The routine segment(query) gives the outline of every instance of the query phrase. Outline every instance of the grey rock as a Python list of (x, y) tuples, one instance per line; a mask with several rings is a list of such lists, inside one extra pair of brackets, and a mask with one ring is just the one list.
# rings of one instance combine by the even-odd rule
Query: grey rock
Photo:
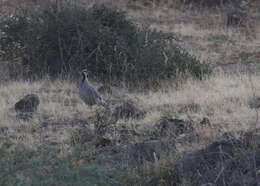
[(212, 184), (216, 186), (228, 185), (233, 186), (252, 185), (257, 185), (256, 175), (255, 170), (260, 168), (260, 152), (258, 147), (255, 152), (250, 145), (246, 144), (245, 138), (238, 139), (234, 138), (225, 139), (221, 139), (216, 141), (202, 149), (194, 152), (184, 154), (182, 158), (177, 161), (174, 169), (176, 172), (176, 180), (175, 185), (181, 185), (185, 182), (192, 186), (203, 185), (208, 184)]
[(252, 130), (245, 133), (244, 132), (243, 140), (242, 138), (243, 143), (245, 146), (246, 147), (252, 147), (252, 146), (257, 149), (260, 149), (260, 136), (258, 133), (257, 135), (257, 131), (259, 134), (260, 128), (258, 128), (253, 130)]
[[(252, 186), (256, 185), (255, 186), (259, 185), (260, 181), (260, 177), (258, 176), (256, 177), (255, 167), (256, 167), (258, 171), (260, 167), (260, 151), (259, 149), (255, 152), (251, 151), (233, 158), (229, 159), (224, 162), (225, 169), (224, 169), (223, 173), (217, 181), (217, 185), (223, 185), (225, 179), (225, 183), (229, 183), (226, 185), (235, 186), (241, 186), (245, 185)], [(217, 168), (219, 169), (217, 170), (221, 170), (221, 164), (219, 163)]]
[(250, 108), (252, 109), (256, 109), (260, 108), (260, 97), (255, 97), (251, 99), (250, 99), (248, 103)]
[(37, 111), (38, 105), (40, 104), (40, 100), (38, 96), (39, 95), (33, 94), (29, 94), (27, 95), (16, 103), (15, 106), (16, 113), (17, 112), (28, 113), (32, 113)]
[(16, 118), (22, 120), (27, 121), (31, 120), (34, 116), (34, 113), (32, 112), (19, 112), (18, 114), (17, 112)]

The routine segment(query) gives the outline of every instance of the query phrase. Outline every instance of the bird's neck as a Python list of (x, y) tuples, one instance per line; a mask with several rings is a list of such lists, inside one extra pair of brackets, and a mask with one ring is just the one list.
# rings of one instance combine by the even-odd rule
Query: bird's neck
[(82, 74), (82, 83), (85, 81), (86, 77), (86, 76), (83, 72)]
[(82, 84), (84, 82), (88, 82), (88, 79), (85, 73), (82, 73)]

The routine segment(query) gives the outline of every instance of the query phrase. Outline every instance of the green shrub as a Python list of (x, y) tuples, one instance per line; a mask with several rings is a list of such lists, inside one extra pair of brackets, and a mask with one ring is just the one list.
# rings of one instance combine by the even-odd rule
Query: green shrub
[(208, 66), (202, 64), (175, 43), (174, 37), (170, 34), (166, 34), (138, 27), (126, 17), (125, 13), (104, 5), (96, 5), (88, 9), (76, 5), (72, 6), (67, 3), (51, 4), (48, 7), (25, 11), (18, 14), (10, 16), (0, 23), (1, 29), (3, 36), (0, 41), (0, 51), (3, 51), (6, 57), (11, 56), (18, 56), (22, 58), (24, 69), (26, 69), (27, 75), (40, 77), (47, 74), (52, 77), (56, 77), (62, 74), (66, 74), (73, 75), (81, 69), (86, 67), (90, 72), (92, 77), (100, 80), (113, 82), (117, 80), (133, 83), (140, 82), (153, 82), (173, 76), (179, 71), (192, 74), (194, 77), (201, 78), (204, 74), (209, 72)]

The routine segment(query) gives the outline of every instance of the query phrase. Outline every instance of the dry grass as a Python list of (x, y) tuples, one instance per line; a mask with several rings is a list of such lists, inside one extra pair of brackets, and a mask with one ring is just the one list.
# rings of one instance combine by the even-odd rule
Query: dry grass
[(174, 33), (178, 36), (179, 44), (189, 51), (192, 54), (200, 59), (209, 63), (212, 65), (234, 63), (240, 62), (239, 59), (239, 55), (241, 52), (252, 53), (259, 53), (260, 39), (260, 31), (259, 16), (259, 10), (257, 14), (253, 11), (249, 12), (250, 18), (248, 18), (246, 24), (242, 27), (226, 27), (227, 11), (229, 10), (222, 9), (218, 10), (206, 9), (202, 10), (196, 9), (185, 9), (179, 8), (174, 10), (166, 7), (159, 7), (161, 8), (146, 9), (135, 11), (128, 11), (131, 18), (139, 23), (148, 25), (150, 28), (162, 31), (163, 32), (169, 32)]
[[(1, 97), (0, 126), (10, 128), (9, 132), (17, 135), (17, 142), (20, 141), (31, 147), (37, 148), (42, 142), (46, 141), (46, 136), (48, 136), (51, 141), (53, 138), (56, 143), (62, 142), (63, 136), (61, 135), (66, 135), (66, 131), (64, 134), (64, 129), (72, 127), (70, 125), (66, 126), (64, 122), (73, 120), (80, 116), (80, 119), (84, 120), (88, 116), (89, 108), (84, 105), (78, 98), (74, 91), (75, 90), (73, 86), (67, 82), (66, 83), (59, 81), (51, 82), (47, 80), (42, 81), (32, 82), (12, 82), (7, 85), (0, 85), (1, 89), (0, 93)], [(39, 113), (31, 122), (27, 122), (17, 119), (14, 109), (14, 105), (20, 98), (30, 93), (36, 93), (40, 98), (41, 103), (40, 103), (38, 111)], [(45, 131), (40, 130), (42, 126), (43, 122), (47, 122), (49, 121), (54, 125), (49, 127), (49, 129)], [(55, 128), (61, 128), (61, 130), (55, 131)]]
[[(224, 68), (220, 67), (215, 75), (203, 81), (196, 81), (191, 79), (176, 88), (176, 84), (168, 82), (164, 89), (159, 91), (141, 92), (130, 92), (125, 89), (118, 88), (114, 93), (110, 99), (131, 99), (140, 107), (144, 109), (147, 113), (146, 117), (142, 120), (136, 121), (128, 121), (128, 123), (134, 123), (140, 126), (141, 129), (152, 126), (158, 119), (165, 117), (172, 117), (191, 120), (199, 122), (205, 117), (209, 118), (213, 128), (201, 128), (197, 129), (197, 133), (206, 140), (212, 140), (217, 136), (226, 131), (242, 130), (246, 130), (254, 127), (256, 112), (248, 106), (248, 102), (253, 96), (253, 89), (256, 93), (260, 87), (257, 83), (260, 79), (258, 75), (238, 74), (228, 75), (221, 72)], [(1, 97), (0, 102), (2, 108), (0, 111), (0, 127), (10, 127), (14, 133), (17, 133), (26, 144), (32, 146), (36, 146), (46, 141), (53, 141), (62, 144), (66, 141), (72, 128), (70, 124), (74, 121), (88, 122), (88, 118), (95, 114), (95, 109), (91, 109), (78, 98), (76, 84), (61, 80), (51, 82), (47, 79), (42, 81), (32, 82), (12, 82), (0, 85), (0, 93)], [(117, 5), (126, 10), (129, 18), (141, 24), (145, 24), (151, 28), (167, 32), (175, 33), (179, 39), (177, 42), (192, 54), (214, 66), (220, 64), (257, 62), (259, 60), (260, 32), (258, 29), (246, 30), (250, 28), (227, 28), (225, 24), (225, 12), (208, 10), (201, 11), (190, 9), (184, 11), (180, 9), (171, 9), (167, 7), (157, 7), (134, 10), (127, 8), (127, 5), (120, 1)], [(29, 93), (35, 93), (39, 95), (41, 102), (39, 109), (40, 115), (28, 123), (16, 119), (13, 107), (16, 101)], [(46, 116), (51, 124), (48, 129), (40, 135), (35, 135), (34, 129), (39, 129), (46, 118), (43, 116)], [(198, 104), (201, 109), (195, 112), (181, 110), (181, 107), (191, 104)], [(253, 57), (253, 59), (241, 59), (241, 52)], [(92, 5), (93, 1), (86, 1), (86, 6)], [(256, 65), (252, 70), (257, 71)], [(258, 28), (258, 24), (253, 25)], [(227, 68), (233, 68), (233, 66)]]
[[(135, 122), (141, 129), (152, 126), (158, 120), (166, 116), (189, 120), (191, 119), (196, 122), (200, 122), (203, 117), (208, 117), (212, 125), (210, 128), (199, 128), (198, 132), (201, 137), (207, 140), (212, 140), (223, 132), (245, 130), (255, 127), (256, 115), (255, 110), (249, 107), (248, 102), (253, 98), (254, 92), (260, 92), (260, 86), (258, 82), (260, 81), (260, 76), (254, 75), (229, 75), (219, 74), (202, 81), (198, 81), (190, 80), (177, 90), (171, 87), (155, 92), (138, 93), (128, 92), (127, 97), (135, 101), (137, 105), (145, 110), (147, 114), (143, 120), (135, 121), (126, 121), (130, 123)], [(92, 110), (81, 101), (77, 95), (75, 85), (65, 81), (57, 81), (49, 83), (48, 79), (36, 82), (13, 82), (4, 86), (0, 86), (1, 103), (0, 122), (0, 127), (6, 127), (10, 128), (9, 132), (17, 134), (17, 142), (21, 142), (32, 147), (36, 147), (48, 139), (59, 144), (64, 144), (68, 139), (68, 135), (73, 127), (69, 124), (79, 120), (87, 122), (89, 117), (93, 116), (95, 108)], [(35, 93), (39, 95), (41, 102), (39, 108), (39, 112), (41, 117), (37, 117), (30, 122), (26, 122), (16, 119), (13, 107), (16, 101), (29, 93)], [(201, 108), (199, 111), (184, 111), (180, 110), (181, 105), (188, 105), (190, 104), (199, 104)], [(43, 131), (39, 130), (44, 120), (43, 116), (48, 116), (47, 122), (50, 122), (50, 126)], [(126, 90), (121, 91), (126, 92)]]
[[(121, 120), (117, 122), (126, 125), (134, 125), (135, 129), (140, 133), (151, 128), (157, 121), (163, 118), (175, 118), (194, 121), (195, 131), (200, 140), (186, 143), (185, 136), (181, 140), (185, 143), (176, 143), (178, 151), (176, 155), (163, 158), (153, 164), (144, 165), (144, 172), (150, 173), (152, 170), (156, 176), (161, 174), (160, 170), (168, 166), (170, 162), (174, 162), (179, 153), (196, 150), (213, 141), (226, 132), (246, 131), (260, 127), (257, 110), (250, 108), (249, 103), (255, 97), (260, 97), (260, 77), (258, 64), (260, 59), (260, 25), (258, 19), (253, 19), (249, 22), (247, 27), (241, 28), (234, 27), (229, 29), (226, 25), (226, 13), (220, 11), (188, 9), (184, 10), (179, 7), (172, 9), (165, 6), (161, 7), (130, 9), (124, 1), (120, 0), (117, 6), (125, 10), (130, 18), (140, 24), (144, 24), (153, 29), (174, 33), (178, 38), (177, 42), (193, 55), (215, 67), (213, 75), (201, 81), (197, 81), (192, 79), (184, 80), (179, 83), (174, 80), (165, 83), (164, 88), (157, 91), (148, 90), (140, 91), (123, 88), (113, 87), (113, 94), (108, 98), (118, 103), (124, 100), (132, 100), (136, 105), (147, 113), (144, 119), (138, 120)], [(75, 150), (70, 141), (73, 134), (78, 129), (82, 130), (81, 124), (93, 127), (93, 117), (99, 107), (90, 108), (81, 101), (77, 92), (78, 82), (71, 82), (63, 79), (52, 81), (48, 78), (33, 82), (8, 80), (7, 62), (0, 62), (0, 136), (7, 134), (14, 136), (15, 147), (24, 147), (32, 149), (38, 149), (43, 146), (58, 148), (60, 157), (64, 157)], [(16, 116), (14, 105), (20, 98), (33, 92), (41, 98), (38, 112), (32, 120), (28, 121), (19, 120)], [(81, 165), (86, 166), (96, 154), (94, 145), (92, 148), (82, 150), (86, 155), (70, 162), (76, 167)], [(256, 73), (225, 73), (236, 70), (236, 64), (244, 64), (245, 71), (249, 69)], [(17, 5), (17, 0), (5, 1), (0, 1), (0, 5), (7, 6), (11, 9)], [(205, 117), (209, 119), (211, 126), (197, 125)], [(98, 1), (90, 0), (84, 1), (80, 0), (87, 7)], [(196, 105), (198, 109), (192, 110), (182, 109), (190, 105)], [(99, 2), (114, 2), (111, 0), (100, 0)], [(22, 179), (26, 181), (27, 177), (21, 174)], [(29, 8), (35, 1), (29, 1)], [(23, 6), (28, 1), (19, 4)], [(227, 66), (221, 66), (224, 64), (232, 64)], [(133, 142), (134, 138), (127, 140)], [(252, 62), (252, 66), (248, 67)]]
[[(248, 108), (247, 102), (253, 95), (252, 91), (252, 87), (250, 87), (250, 81), (248, 75), (235, 75), (231, 76), (227, 75), (222, 75), (220, 74), (202, 82), (191, 80), (184, 84), (180, 90), (176, 90), (172, 89), (154, 93), (152, 92), (147, 95), (142, 95), (141, 99), (142, 99), (146, 107), (157, 107), (162, 108), (163, 105), (170, 105), (187, 104), (196, 103), (202, 105), (202, 111), (200, 116), (205, 116), (210, 117), (210, 119), (214, 121), (225, 122), (231, 122), (235, 121), (238, 116), (240, 121), (245, 122), (245, 119), (251, 111)], [(253, 76), (252, 80), (255, 85), (256, 90), (260, 89), (258, 88), (256, 83), (259, 79), (259, 76)], [(244, 111), (242, 110), (247, 110), (245, 118), (241, 115), (240, 111)], [(251, 115), (248, 116), (251, 118)]]
[[(126, 10), (129, 17), (139, 23), (148, 25), (150, 28), (160, 30), (164, 32), (174, 32), (179, 39), (177, 42), (192, 54), (212, 65), (216, 70), (212, 76), (201, 81), (189, 79), (180, 83), (176, 86), (175, 80), (166, 82), (164, 87), (158, 91), (147, 90), (143, 91), (130, 90), (123, 88), (113, 87), (113, 94), (108, 98), (118, 103), (124, 100), (132, 100), (136, 105), (147, 113), (144, 119), (139, 120), (117, 121), (127, 125), (135, 125), (136, 129), (142, 132), (149, 129), (159, 120), (163, 118), (175, 118), (195, 121), (195, 132), (201, 140), (192, 143), (176, 144), (179, 152), (196, 150), (213, 141), (225, 132), (246, 131), (260, 126), (257, 116), (257, 110), (250, 108), (249, 103), (255, 96), (260, 97), (260, 80), (259, 69), (257, 65), (252, 66), (254, 73), (228, 73), (220, 64), (258, 63), (260, 58), (260, 29), (258, 24), (254, 24), (255, 28), (250, 32), (250, 28), (227, 28), (225, 24), (225, 13), (216, 11), (215, 12), (190, 10), (171, 9), (163, 7), (149, 9), (145, 8), (137, 10), (128, 9), (120, 0), (120, 7)], [(2, 67), (0, 77), (0, 133), (6, 133), (15, 136), (14, 141), (18, 146), (22, 144), (28, 148), (36, 149), (41, 146), (55, 146), (60, 149), (60, 155), (65, 156), (73, 150), (69, 141), (73, 132), (85, 124), (93, 127), (94, 123), (92, 119), (99, 107), (90, 108), (81, 101), (77, 93), (77, 83), (63, 80), (52, 81), (48, 79), (33, 82), (19, 81), (6, 81), (6, 71)], [(17, 119), (14, 109), (14, 105), (21, 97), (33, 92), (39, 96), (40, 102), (38, 112), (33, 119), (27, 122)], [(171, 160), (167, 157), (149, 167), (145, 171), (160, 171), (160, 165), (168, 164)], [(205, 117), (210, 120), (211, 126), (196, 125)], [(184, 110), (184, 106), (197, 105), (199, 110)], [(85, 166), (86, 162), (83, 157), (82, 161), (74, 161)], [(87, 7), (94, 2), (93, 1), (85, 1)], [(240, 57), (243, 53), (249, 56), (248, 58)], [(232, 71), (236, 66), (228, 66)], [(91, 148), (88, 153), (94, 154)]]

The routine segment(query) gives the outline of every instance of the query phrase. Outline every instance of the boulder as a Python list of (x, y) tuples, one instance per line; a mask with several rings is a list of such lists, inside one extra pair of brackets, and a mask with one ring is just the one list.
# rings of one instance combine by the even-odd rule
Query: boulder
[(16, 118), (20, 120), (28, 121), (32, 119), (34, 117), (34, 113), (32, 112), (23, 112), (25, 113), (21, 112), (19, 113), (17, 113)]
[(255, 98), (251, 98), (248, 103), (250, 108), (252, 109), (256, 109), (260, 108), (260, 97), (253, 97)]
[(244, 143), (244, 138), (239, 139), (233, 138), (228, 139), (224, 139), (216, 141), (202, 149), (194, 152), (184, 154), (182, 158), (177, 161), (174, 169), (175, 173), (174, 177), (176, 178), (175, 186), (187, 183), (192, 186), (203, 185), (214, 185), (219, 186), (226, 185), (233, 186), (252, 185), (256, 185), (260, 180), (256, 180), (256, 170), (260, 170), (260, 152), (259, 148), (253, 149)]
[(40, 101), (38, 95), (34, 94), (29, 94), (27, 95), (16, 103), (15, 106), (15, 108), (16, 112), (29, 113), (36, 112), (39, 104), (40, 104)]
[(14, 107), (15, 107), (15, 111), (17, 112), (17, 118), (20, 119), (27, 121), (33, 118), (34, 114), (37, 110), (38, 106), (40, 103), (39, 97), (35, 94), (29, 94), (27, 95), (16, 103)]

